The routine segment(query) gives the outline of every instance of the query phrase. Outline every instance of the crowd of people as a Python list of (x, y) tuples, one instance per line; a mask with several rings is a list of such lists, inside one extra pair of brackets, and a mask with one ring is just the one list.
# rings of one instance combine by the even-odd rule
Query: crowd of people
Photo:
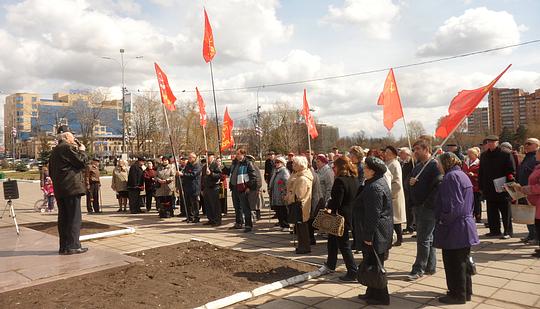
[[(353, 146), (344, 154), (335, 149), (329, 154), (299, 154), (289, 153), (285, 156), (269, 152), (262, 172), (252, 156), (243, 149), (237, 149), (228, 167), (210, 151), (201, 158), (194, 152), (178, 159), (162, 156), (156, 162), (140, 157), (129, 166), (124, 160), (118, 160), (112, 174), (112, 188), (117, 194), (119, 212), (128, 212), (135, 214), (151, 210), (154, 200), (159, 217), (168, 218), (175, 216), (185, 217), (184, 222), (192, 224), (201, 223), (201, 209), (207, 219), (203, 224), (215, 227), (222, 225), (222, 216), (227, 213), (227, 195), (230, 190), (234, 212), (234, 225), (230, 228), (249, 233), (255, 229), (264, 201), (262, 187), (266, 183), (269, 206), (275, 213), (275, 226), (284, 232), (296, 234), (296, 254), (309, 254), (319, 237), (327, 237), (327, 261), (321, 269), (324, 273), (336, 271), (338, 250), (342, 256), (348, 272), (339, 279), (346, 282), (356, 281), (361, 267), (355, 262), (354, 253), (363, 253), (362, 266), (377, 267), (390, 257), (389, 249), (402, 245), (404, 235), (409, 234), (416, 238), (416, 258), (406, 279), (411, 281), (436, 272), (436, 248), (441, 249), (449, 293), (439, 299), (442, 303), (461, 304), (471, 300), (473, 265), (470, 248), (479, 243), (476, 224), (482, 224), (482, 202), (486, 200), (488, 236), (507, 239), (513, 236), (511, 209), (511, 202), (529, 203), (537, 206), (535, 225), (528, 226), (529, 234), (521, 241), (537, 244), (540, 230), (540, 140), (530, 137), (524, 145), (524, 155), (519, 155), (508, 142), (499, 145), (497, 136), (491, 135), (486, 137), (482, 145), (468, 149), (465, 157), (458, 145), (447, 145), (445, 153), (438, 146), (433, 149), (429, 138), (419, 138), (410, 148), (389, 145), (383, 149), (364, 150), (361, 146)], [(77, 189), (87, 194), (87, 209), (89, 213), (100, 213), (99, 172), (97, 158), (84, 170), (85, 188)], [(341, 236), (318, 233), (313, 226), (314, 219), (321, 211), (344, 216), (344, 232)], [(366, 294), (358, 296), (370, 304), (388, 305), (390, 300), (388, 288), (368, 287)], [(505, 191), (497, 187), (497, 180), (503, 178), (503, 183), (516, 182), (518, 190), (528, 196), (520, 201), (513, 201)], [(60, 253), (81, 250), (80, 243), (63, 244), (61, 236)], [(74, 202), (63, 197), (65, 190), (60, 189), (57, 193), (61, 221), (63, 204)], [(50, 168), (53, 179), (59, 177), (53, 151)], [(84, 162), (80, 152), (70, 149), (71, 155)], [(533, 254), (540, 258), (540, 248)]]

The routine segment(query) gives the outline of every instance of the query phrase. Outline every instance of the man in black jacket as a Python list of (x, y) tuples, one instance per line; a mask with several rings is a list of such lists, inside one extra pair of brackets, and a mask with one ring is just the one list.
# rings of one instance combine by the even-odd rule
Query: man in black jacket
[(52, 180), (56, 198), (58, 205), (58, 228), (60, 241), (59, 254), (64, 255), (78, 254), (86, 252), (89, 249), (81, 247), (79, 239), (81, 223), (81, 196), (85, 195), (86, 191), (84, 180), (84, 173), (88, 159), (85, 150), (85, 146), (79, 143), (71, 132), (68, 127), (63, 125), (58, 128), (58, 145), (53, 149), (50, 157), (49, 166), (50, 176)]
[(129, 169), (127, 185), (130, 213), (135, 214), (142, 213), (141, 207), (142, 199), (140, 193), (144, 188), (144, 172), (142, 168), (146, 160), (142, 157), (139, 157), (136, 162), (133, 163)]
[(203, 190), (203, 195), (207, 211), (208, 222), (204, 225), (220, 226), (222, 218), (219, 197), (219, 185), (221, 177), (221, 168), (215, 159), (214, 153), (208, 151), (207, 156), (207, 161), (202, 170), (202, 180), (204, 189)]
[[(410, 196), (415, 217), (417, 233), (417, 250), (416, 259), (408, 278), (410, 281), (415, 280), (421, 277), (425, 274), (434, 274), (436, 271), (436, 253), (433, 244), (433, 233), (435, 225), (434, 205), (440, 181), (442, 177), (437, 165), (436, 161), (431, 158), (431, 148), (427, 141), (421, 139), (415, 142), (413, 146), (414, 155), (417, 163), (411, 173), (409, 184)], [(423, 169), (422, 175), (419, 173)]]
[(479, 186), (483, 196), (486, 198), (487, 204), (488, 223), (490, 232), (485, 235), (490, 237), (497, 236), (501, 236), (500, 221), (501, 215), (503, 220), (504, 233), (501, 238), (506, 239), (510, 238), (513, 233), (510, 209), (510, 199), (508, 193), (499, 188), (495, 188), (494, 179), (504, 179), (504, 182), (513, 180), (515, 172), (511, 154), (502, 151), (498, 144), (499, 137), (491, 135), (486, 138), (486, 146), (487, 150), (480, 155), (479, 182)]
[(182, 179), (183, 189), (184, 190), (187, 212), (187, 218), (184, 220), (189, 223), (196, 223), (200, 222), (199, 207), (201, 187), (201, 175), (202, 169), (200, 164), (197, 159), (197, 155), (192, 151), (188, 156), (188, 162), (182, 172), (179, 173)]
[(265, 162), (264, 177), (265, 182), (268, 184), (272, 176), (273, 171), (274, 167), (275, 153), (271, 151), (267, 154), (267, 158)]
[(251, 232), (253, 227), (251, 209), (249, 201), (249, 193), (253, 190), (257, 190), (257, 179), (255, 170), (252, 162), (246, 158), (246, 153), (245, 149), (237, 149), (236, 156), (237, 163), (231, 173), (231, 178), (230, 180), (231, 188), (234, 187), (239, 204), (242, 211), (243, 217), (245, 223), (244, 228), (244, 232)]

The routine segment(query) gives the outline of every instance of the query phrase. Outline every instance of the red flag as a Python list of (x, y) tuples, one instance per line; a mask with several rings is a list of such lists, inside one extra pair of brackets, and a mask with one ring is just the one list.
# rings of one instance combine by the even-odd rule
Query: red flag
[(384, 113), (383, 119), (384, 125), (389, 132), (393, 128), (395, 121), (403, 117), (403, 111), (398, 90), (393, 71), (393, 69), (390, 69), (385, 82), (383, 90), (380, 95), (378, 101), (378, 105), (383, 105), (383, 109)]
[(443, 118), (438, 127), (435, 134), (436, 137), (445, 138), (449, 136), (458, 125), (462, 122), (464, 118), (468, 116), (472, 113), (483, 98), (493, 87), (505, 72), (510, 68), (511, 64), (491, 82), (485, 86), (472, 90), (463, 90), (458, 93), (458, 95), (454, 97), (450, 104), (448, 111), (448, 115)]
[(162, 102), (168, 110), (173, 111), (176, 109), (175, 103), (176, 99), (169, 85), (167, 77), (163, 71), (161, 69), (157, 63), (155, 63), (155, 69), (159, 85), (161, 98)]
[(203, 56), (205, 60), (207, 63), (211, 61), (213, 61), (212, 60), (216, 53), (211, 25), (210, 25), (206, 10), (204, 9), (205, 22), (205, 26), (203, 44)]
[(207, 123), (207, 115), (205, 109), (205, 104), (201, 95), (197, 87), (196, 88), (197, 100), (199, 109), (200, 117), (200, 122), (201, 126), (205, 127)]
[(318, 135), (318, 133), (316, 127), (315, 122), (310, 112), (309, 106), (307, 100), (306, 93), (306, 89), (304, 89), (303, 104), (303, 108), (301, 112), (305, 119), (308, 130), (308, 134), (310, 135), (312, 139), (315, 139)]
[(234, 123), (229, 114), (228, 109), (226, 106), (224, 117), (222, 130), (222, 134), (221, 151), (234, 147), (233, 128)]

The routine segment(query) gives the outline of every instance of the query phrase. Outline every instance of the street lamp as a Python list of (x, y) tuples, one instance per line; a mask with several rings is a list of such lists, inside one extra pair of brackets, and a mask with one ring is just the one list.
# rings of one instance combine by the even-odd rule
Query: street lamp
[[(122, 149), (122, 153), (126, 153), (125, 140), (126, 131), (125, 128), (126, 124), (125, 115), (125, 95), (126, 91), (125, 82), (125, 69), (129, 61), (124, 62), (124, 54), (125, 50), (124, 49), (120, 49), (120, 61), (114, 58), (104, 56), (100, 57), (103, 59), (110, 60), (114, 61), (119, 64), (121, 69), (122, 89)], [(144, 57), (142, 56), (137, 56), (133, 58), (136, 59), (141, 59)]]

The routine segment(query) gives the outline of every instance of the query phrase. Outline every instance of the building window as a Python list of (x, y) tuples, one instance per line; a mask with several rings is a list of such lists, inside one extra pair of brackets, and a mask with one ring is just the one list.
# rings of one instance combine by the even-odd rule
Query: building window
[(32, 112), (32, 117), (37, 117), (37, 112), (33, 111), (35, 112)]
[(37, 101), (37, 97), (32, 97), (32, 102), (36, 102)]
[(37, 104), (32, 104), (32, 109), (37, 109)]
[(16, 104), (16, 108), (24, 108), (24, 104), (18, 103)]
[(25, 99), (21, 96), (18, 96), (14, 99), (17, 101), (22, 101)]
[(16, 121), (19, 123), (24, 121), (25, 120), (21, 117), (17, 117)]
[(16, 116), (23, 116), (24, 115), (24, 111), (16, 111)]

